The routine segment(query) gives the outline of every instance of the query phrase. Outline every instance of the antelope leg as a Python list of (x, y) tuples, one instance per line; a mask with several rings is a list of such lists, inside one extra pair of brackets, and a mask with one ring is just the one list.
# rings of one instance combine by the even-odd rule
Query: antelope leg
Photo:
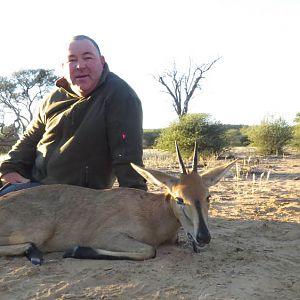
[(156, 254), (156, 251), (154, 247), (134, 240), (130, 240), (131, 245), (133, 250), (128, 250), (128, 244), (125, 251), (120, 250), (118, 251), (111, 250), (101, 249), (90, 247), (76, 246), (65, 251), (63, 257), (66, 258), (71, 257), (69, 258), (86, 259), (96, 259), (119, 260), (144, 260), (154, 258)]
[(25, 256), (30, 260), (32, 264), (37, 265), (41, 265), (43, 262), (43, 254), (34, 244), (30, 244), (32, 245), (25, 251)]
[(1, 245), (0, 248), (0, 256), (11, 256), (24, 255), (35, 265), (40, 265), (43, 261), (43, 257), (42, 253), (34, 244), (30, 243), (21, 243), (23, 244), (7, 245)]

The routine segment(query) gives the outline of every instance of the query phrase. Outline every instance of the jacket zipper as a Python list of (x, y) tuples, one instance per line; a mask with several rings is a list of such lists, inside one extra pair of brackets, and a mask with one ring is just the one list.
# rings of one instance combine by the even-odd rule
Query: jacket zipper
[(85, 169), (84, 174), (85, 172), (84, 177), (84, 186), (87, 187), (89, 186), (89, 182), (88, 177), (89, 169), (88, 171), (89, 168), (87, 164), (85, 167)]

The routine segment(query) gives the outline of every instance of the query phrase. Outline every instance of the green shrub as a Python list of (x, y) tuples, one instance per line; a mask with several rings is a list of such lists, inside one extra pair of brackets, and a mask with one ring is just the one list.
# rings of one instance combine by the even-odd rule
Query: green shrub
[(178, 121), (174, 122), (168, 127), (162, 130), (161, 134), (157, 140), (156, 148), (173, 152), (175, 151), (174, 142), (177, 141), (180, 147), (181, 152), (184, 157), (189, 157), (193, 150), (195, 141), (198, 141), (198, 149), (202, 156), (221, 153), (225, 146), (226, 148), (225, 128), (222, 124), (212, 121), (208, 114), (187, 114)]
[(296, 124), (293, 128), (293, 137), (291, 142), (291, 146), (297, 150), (298, 151), (300, 151), (300, 113), (297, 113), (296, 116), (295, 120)]
[(266, 118), (262, 121), (260, 125), (249, 126), (249, 127), (242, 130), (243, 133), (246, 134), (251, 142), (251, 145), (257, 147), (260, 154), (267, 155), (275, 154), (277, 155), (282, 154), (284, 147), (288, 145), (292, 138), (292, 127), (287, 124), (286, 121), (281, 118), (276, 119), (272, 118)]
[[(242, 134), (241, 130), (242, 126), (239, 127), (241, 128), (231, 128), (226, 130), (225, 135), (227, 142), (229, 147), (234, 147), (245, 146), (249, 145), (250, 141), (249, 141), (247, 136), (243, 134)], [(227, 127), (230, 125), (226, 125)]]
[(154, 144), (155, 144), (156, 140), (159, 136), (161, 133), (161, 129), (144, 129), (143, 134), (143, 148), (146, 149), (153, 148)]

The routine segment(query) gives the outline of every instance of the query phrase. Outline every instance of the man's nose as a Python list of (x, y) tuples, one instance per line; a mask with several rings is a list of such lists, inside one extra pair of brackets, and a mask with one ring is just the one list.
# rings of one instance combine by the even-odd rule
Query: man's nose
[(86, 65), (84, 60), (80, 59), (78, 59), (76, 63), (75, 69), (76, 68), (77, 69), (81, 69), (85, 67)]

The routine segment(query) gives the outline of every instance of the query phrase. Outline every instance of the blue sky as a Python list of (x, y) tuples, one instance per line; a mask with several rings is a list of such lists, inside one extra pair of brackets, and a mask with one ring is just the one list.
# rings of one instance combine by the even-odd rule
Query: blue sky
[(55, 68), (59, 74), (62, 44), (72, 35), (81, 34), (89, 35), (98, 42), (111, 70), (127, 81), (137, 92), (142, 102), (144, 111), (144, 128), (159, 128), (167, 126), (177, 118), (172, 106), (170, 98), (162, 91), (162, 87), (154, 80), (153, 76), (170, 69), (175, 61), (179, 69), (186, 70), (190, 59), (197, 64), (208, 63), (218, 57), (222, 57), (207, 74), (202, 84), (202, 89), (191, 102), (190, 113), (209, 113), (215, 120), (228, 124), (258, 124), (266, 116), (282, 117), (292, 125), (296, 115), (300, 110), (299, 72), (300, 68), (300, 41), (299, 37), (300, 19), (300, 1), (296, 0), (164, 0), (141, 1), (135, 0), (112, 0), (108, 1), (96, 0), (53, 0), (49, 1), (29, 0), (11, 0), (0, 2), (1, 17), (0, 21), (2, 40), (0, 51), (0, 77), (21, 69), (34, 68)]

